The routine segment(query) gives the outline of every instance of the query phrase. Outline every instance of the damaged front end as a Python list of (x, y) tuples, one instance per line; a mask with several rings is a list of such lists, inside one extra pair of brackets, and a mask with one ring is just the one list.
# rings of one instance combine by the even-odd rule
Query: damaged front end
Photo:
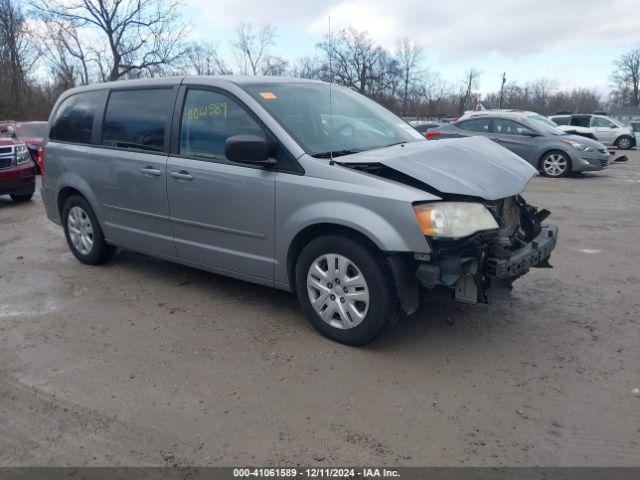
[(557, 242), (558, 228), (541, 224), (549, 215), (548, 211), (527, 204), (521, 194), (530, 180), (538, 174), (536, 169), (515, 154), (487, 139), (479, 137), (461, 139), (410, 143), (405, 145), (351, 155), (339, 160), (339, 165), (429, 193), (439, 200), (413, 203), (413, 207), (420, 229), (429, 245), (428, 253), (392, 253), (387, 257), (395, 279), (402, 308), (408, 314), (415, 312), (420, 304), (421, 286), (428, 291), (440, 286), (450, 289), (455, 300), (468, 303), (487, 303), (490, 289), (501, 286), (510, 286), (513, 281), (535, 267), (550, 267), (548, 260)]
[(525, 202), (520, 195), (493, 202), (484, 203), (494, 216), (499, 226), (497, 230), (479, 232), (462, 239), (427, 239), (431, 243), (432, 253), (426, 258), (417, 258), (418, 264), (415, 275), (421, 285), (429, 290), (441, 285), (452, 289), (454, 299), (466, 303), (487, 303), (489, 288), (508, 285), (534, 267), (545, 268), (550, 266), (548, 261), (557, 241), (558, 232), (556, 226), (543, 226), (542, 222), (549, 216), (548, 210), (539, 210)]

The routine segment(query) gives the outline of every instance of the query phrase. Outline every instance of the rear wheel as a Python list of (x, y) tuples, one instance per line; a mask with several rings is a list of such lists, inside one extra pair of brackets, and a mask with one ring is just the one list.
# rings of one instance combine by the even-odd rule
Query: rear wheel
[(571, 162), (568, 156), (564, 152), (558, 151), (552, 151), (544, 154), (540, 161), (540, 170), (544, 176), (552, 178), (558, 178), (567, 176), (571, 170)]
[(91, 265), (95, 265), (107, 262), (113, 257), (116, 252), (116, 247), (109, 245), (105, 242), (104, 237), (96, 217), (91, 207), (84, 197), (77, 195), (73, 195), (67, 199), (64, 205), (62, 215), (67, 242), (73, 254), (80, 262)]
[(302, 251), (296, 264), (296, 288), (301, 307), (314, 327), (325, 336), (338, 342), (350, 345), (364, 345), (379, 336), (391, 323), (397, 313), (397, 303), (392, 278), (385, 260), (380, 252), (362, 243), (340, 236), (331, 235), (318, 238), (309, 243)]
[(623, 135), (616, 140), (615, 144), (617, 148), (622, 149), (631, 149), (631, 148), (633, 144), (633, 140), (630, 136), (624, 135)]
[(24, 202), (29, 201), (32, 199), (34, 192), (29, 192), (31, 193), (23, 194), (10, 194), (10, 198), (15, 202)]

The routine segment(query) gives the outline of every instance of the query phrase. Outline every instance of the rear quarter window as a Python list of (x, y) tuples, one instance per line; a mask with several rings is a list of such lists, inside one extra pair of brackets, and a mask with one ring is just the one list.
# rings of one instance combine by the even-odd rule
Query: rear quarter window
[(94, 121), (96, 112), (100, 105), (104, 96), (104, 92), (100, 91), (87, 92), (75, 94), (65, 99), (58, 108), (53, 119), (49, 138), (53, 140), (77, 143), (91, 143)]

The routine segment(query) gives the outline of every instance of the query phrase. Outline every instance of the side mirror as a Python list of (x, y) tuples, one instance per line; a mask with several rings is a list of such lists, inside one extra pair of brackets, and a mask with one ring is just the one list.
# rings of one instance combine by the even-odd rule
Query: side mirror
[(269, 159), (268, 152), (269, 150), (267, 142), (264, 138), (253, 135), (235, 135), (226, 139), (225, 144), (225, 156), (231, 161), (239, 163), (260, 164), (271, 164), (275, 162)]

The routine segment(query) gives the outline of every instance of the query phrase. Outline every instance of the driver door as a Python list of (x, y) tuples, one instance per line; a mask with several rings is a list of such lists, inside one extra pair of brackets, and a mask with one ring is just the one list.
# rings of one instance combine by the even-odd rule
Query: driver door
[(496, 142), (520, 156), (522, 158), (532, 163), (535, 162), (534, 154), (535, 148), (534, 144), (538, 142), (538, 138), (530, 135), (525, 135), (524, 132), (531, 130), (519, 122), (508, 119), (500, 118), (494, 118), (493, 123), (493, 133), (492, 137)]
[(597, 117), (593, 116), (591, 124), (595, 131), (595, 134), (599, 141), (606, 144), (612, 144), (615, 140), (615, 134), (613, 129), (615, 125), (606, 119), (601, 117)]
[(178, 256), (186, 260), (247, 276), (271, 280), (273, 276), (274, 256), (274, 208), (276, 172), (257, 166), (230, 162), (225, 155), (225, 142), (228, 137), (240, 134), (266, 136), (264, 129), (233, 97), (222, 91), (195, 87), (182, 88), (178, 103), (182, 106), (178, 113), (179, 117), (177, 141), (167, 162), (167, 190), (171, 222), (175, 237), (175, 244)]

